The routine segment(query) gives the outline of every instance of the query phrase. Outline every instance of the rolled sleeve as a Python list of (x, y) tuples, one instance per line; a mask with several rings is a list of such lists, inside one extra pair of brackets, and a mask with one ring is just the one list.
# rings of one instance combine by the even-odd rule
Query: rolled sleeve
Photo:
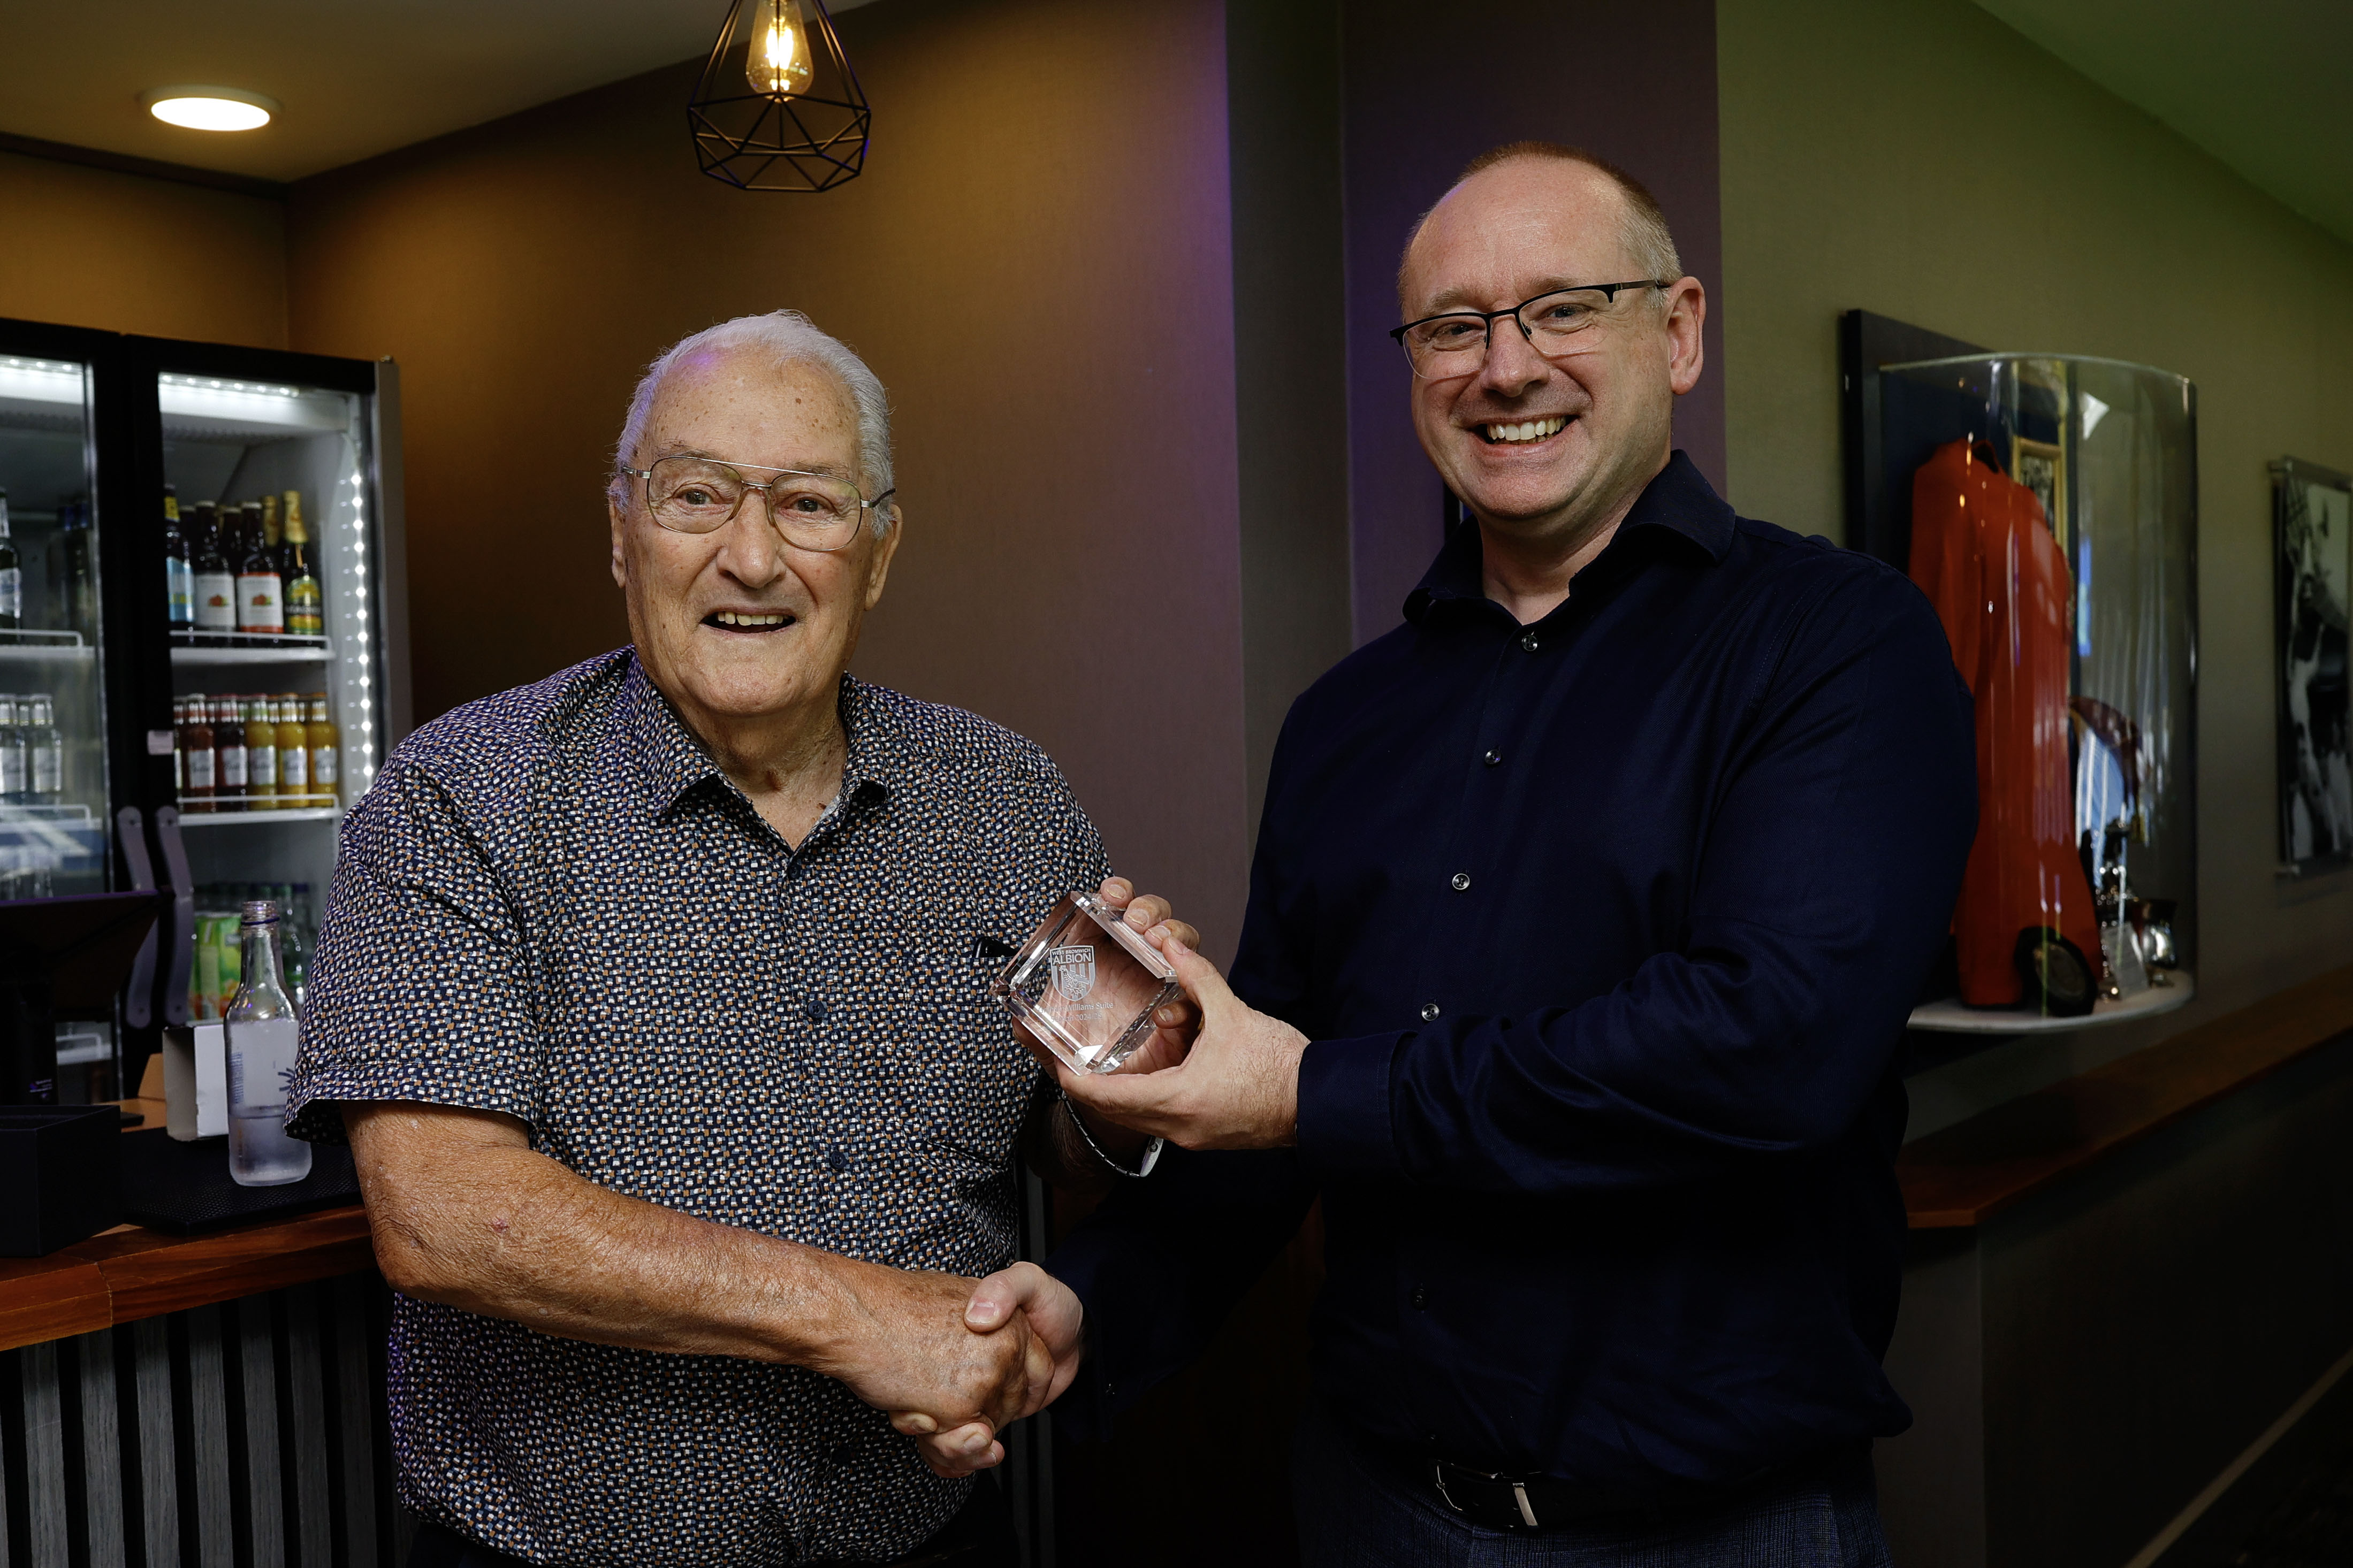
[(544, 1074), (541, 1036), (529, 999), (527, 952), (504, 879), (485, 855), (460, 806), (427, 777), (396, 763), (346, 820), (335, 879), (320, 934), (289, 1106), (289, 1130), (296, 1136), (321, 1142), (343, 1141), (338, 1101), (407, 1100), (504, 1112), (537, 1128), (541, 1121)]

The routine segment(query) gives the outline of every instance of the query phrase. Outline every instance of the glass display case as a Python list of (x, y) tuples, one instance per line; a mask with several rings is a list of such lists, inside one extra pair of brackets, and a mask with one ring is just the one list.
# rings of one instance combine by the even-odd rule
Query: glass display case
[(2168, 1010), (2190, 1000), (2196, 952), (2194, 752), (2196, 473), (2194, 388), (2180, 375), (2101, 359), (2019, 353), (1974, 353), (1877, 365), (1868, 430), (1884, 510), (1873, 548), (1905, 571), (1935, 604), (1974, 700), (1978, 746), (1980, 821), (1955, 919), (1951, 961), (1911, 1021), (1914, 1028), (2004, 1034), (2084, 1027)]

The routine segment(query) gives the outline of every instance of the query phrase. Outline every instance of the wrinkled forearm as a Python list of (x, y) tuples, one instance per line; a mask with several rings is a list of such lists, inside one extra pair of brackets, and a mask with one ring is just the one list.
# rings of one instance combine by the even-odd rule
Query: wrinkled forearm
[(856, 1275), (873, 1267), (746, 1230), (716, 1224), (600, 1188), (528, 1147), (479, 1146), (424, 1170), (357, 1127), (353, 1136), (380, 1265), (392, 1286), (408, 1295), (521, 1323), (552, 1335), (665, 1352), (723, 1354), (835, 1371), (871, 1317), (859, 1300)]

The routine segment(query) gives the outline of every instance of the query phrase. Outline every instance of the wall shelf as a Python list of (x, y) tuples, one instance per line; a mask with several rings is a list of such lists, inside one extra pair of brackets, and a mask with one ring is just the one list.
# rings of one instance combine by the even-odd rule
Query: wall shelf
[(2127, 1022), (2176, 1010), (2189, 1004), (2196, 994), (2194, 976), (2186, 971), (2168, 971), (2169, 983), (2119, 1000), (2097, 999), (2090, 1015), (2078, 1016), (2048, 1016), (2021, 1010), (1970, 1007), (1952, 998), (1915, 1007), (1907, 1022), (1908, 1028), (1937, 1032), (2004, 1036), (2053, 1034)]

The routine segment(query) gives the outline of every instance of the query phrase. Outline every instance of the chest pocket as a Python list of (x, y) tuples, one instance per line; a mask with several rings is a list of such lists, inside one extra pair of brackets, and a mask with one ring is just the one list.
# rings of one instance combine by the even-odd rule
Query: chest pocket
[(988, 994), (988, 984), (1006, 961), (991, 950), (1005, 945), (977, 910), (931, 905), (910, 920), (905, 933), (902, 988), (895, 1033), (903, 1068), (902, 1099), (915, 1142), (927, 1152), (963, 1166), (972, 1178), (995, 1177), (1009, 1169), (1015, 1142), (1037, 1079), (1035, 1061), (1018, 1043), (1007, 1015)]

